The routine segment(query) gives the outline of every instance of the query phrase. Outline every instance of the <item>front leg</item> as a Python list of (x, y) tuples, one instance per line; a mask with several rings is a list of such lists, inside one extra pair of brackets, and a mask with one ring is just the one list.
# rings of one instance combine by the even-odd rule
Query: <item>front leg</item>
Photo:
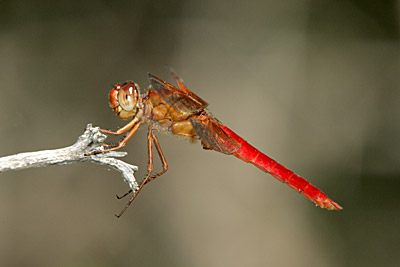
[(116, 131), (111, 131), (103, 129), (100, 129), (101, 132), (106, 134), (119, 135), (123, 134), (125, 132), (134, 126), (139, 121), (136, 116), (134, 119), (124, 126)]
[[(134, 135), (140, 127), (142, 123), (138, 122), (140, 123), (136, 123), (133, 127), (123, 139), (117, 144), (113, 147), (104, 149), (105, 150), (100, 151), (96, 151), (89, 154), (85, 154), (85, 156), (89, 156), (97, 154), (105, 153), (123, 148), (127, 143)], [(105, 145), (102, 147), (107, 147), (112, 146), (114, 145)]]

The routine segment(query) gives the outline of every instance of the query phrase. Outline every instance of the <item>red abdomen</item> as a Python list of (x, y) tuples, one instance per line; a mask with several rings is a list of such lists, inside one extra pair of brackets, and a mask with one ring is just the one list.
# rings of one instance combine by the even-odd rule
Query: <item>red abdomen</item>
[(331, 210), (341, 210), (342, 208), (319, 189), (311, 184), (306, 180), (264, 154), (254, 147), (252, 146), (231, 130), (225, 126), (221, 125), (221, 128), (241, 145), (241, 148), (236, 152), (233, 155), (246, 162), (251, 163), (265, 172), (269, 173), (282, 182), (288, 184), (292, 188), (322, 208), (325, 208)]

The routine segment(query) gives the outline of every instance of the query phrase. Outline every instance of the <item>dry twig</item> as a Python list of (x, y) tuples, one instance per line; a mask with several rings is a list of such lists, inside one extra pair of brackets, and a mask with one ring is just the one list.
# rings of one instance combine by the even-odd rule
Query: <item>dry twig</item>
[(133, 192), (137, 191), (139, 187), (137, 182), (134, 176), (134, 172), (138, 170), (138, 167), (115, 158), (116, 157), (124, 157), (128, 152), (119, 152), (115, 151), (88, 156), (84, 156), (96, 151), (102, 151), (104, 142), (107, 136), (99, 131), (99, 127), (94, 127), (90, 124), (88, 124), (85, 131), (78, 139), (75, 144), (64, 148), (31, 152), (21, 153), (4, 157), (0, 157), (0, 172), (4, 172), (10, 170), (16, 170), (37, 167), (44, 167), (52, 165), (61, 165), (79, 162), (91, 162), (111, 167), (121, 172), (124, 181), (128, 183)]

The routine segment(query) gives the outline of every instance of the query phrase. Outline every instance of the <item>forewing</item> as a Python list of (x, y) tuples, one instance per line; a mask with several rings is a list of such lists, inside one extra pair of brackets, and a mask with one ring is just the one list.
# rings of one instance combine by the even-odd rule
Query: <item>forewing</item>
[(212, 149), (222, 153), (230, 155), (236, 152), (240, 149), (241, 145), (224, 131), (224, 130), (219, 127), (220, 123), (217, 119), (208, 114), (201, 114), (203, 115), (195, 116), (191, 117), (190, 120), (196, 132), (199, 136), (201, 140), (207, 144)]
[(178, 85), (179, 90), (181, 91), (200, 104), (204, 108), (208, 106), (208, 103), (198, 96), (195, 93), (188, 89), (184, 83), (183, 79), (177, 75), (177, 74), (171, 66), (167, 65), (166, 66), (166, 67), (170, 74), (175, 80)]
[(197, 113), (205, 108), (209, 104), (203, 100), (188, 89), (184, 87), (186, 89), (177, 88), (170, 84), (164, 81), (152, 74), (148, 73), (148, 78), (151, 85), (153, 89), (163, 100), (174, 108), (183, 112), (188, 113)]

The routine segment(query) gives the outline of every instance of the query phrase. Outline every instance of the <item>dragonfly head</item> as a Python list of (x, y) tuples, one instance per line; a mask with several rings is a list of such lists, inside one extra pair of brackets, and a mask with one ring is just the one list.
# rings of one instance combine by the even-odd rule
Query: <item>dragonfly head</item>
[(136, 115), (137, 108), (137, 104), (139, 96), (138, 89), (138, 85), (131, 81), (127, 81), (126, 83), (120, 84), (115, 85), (113, 89), (109, 92), (110, 101), (110, 105), (114, 112), (116, 114), (122, 119), (128, 119)]

